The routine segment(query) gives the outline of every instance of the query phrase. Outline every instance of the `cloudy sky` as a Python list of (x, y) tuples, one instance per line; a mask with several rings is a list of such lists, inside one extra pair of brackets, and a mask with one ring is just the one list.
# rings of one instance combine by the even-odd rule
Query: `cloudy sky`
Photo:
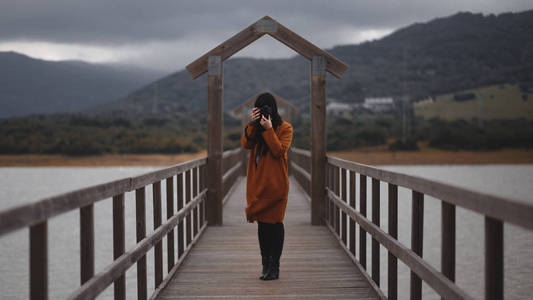
[[(532, 0), (459, 0), (439, 1), (417, 0), (355, 0), (347, 1), (335, 0), (323, 1), (307, 0), (233, 1), (125, 0), (0, 0), (0, 51), (17, 51), (34, 57), (52, 60), (75, 59), (93, 62), (114, 62), (132, 64), (167, 71), (179, 70), (196, 58), (265, 15), (269, 15), (278, 21), (322, 48), (328, 48), (341, 44), (351, 44), (382, 37), (396, 29), (417, 22), (426, 22), (434, 18), (447, 16), (462, 10), (483, 14), (521, 11), (533, 8)], [(293, 51), (266, 36), (240, 52), (238, 56), (267, 57), (287, 57), (294, 55)]]

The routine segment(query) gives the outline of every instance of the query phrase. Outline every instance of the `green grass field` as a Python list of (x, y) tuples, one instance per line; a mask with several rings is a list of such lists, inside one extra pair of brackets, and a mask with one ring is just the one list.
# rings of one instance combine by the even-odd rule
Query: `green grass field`
[[(529, 119), (533, 118), (533, 94), (523, 94), (517, 85), (503, 84), (456, 92), (461, 94), (472, 93), (476, 95), (475, 99), (464, 101), (454, 101), (454, 93), (450, 94), (438, 95), (433, 102), (415, 105), (415, 115), (429, 119), (435, 117), (445, 120), (453, 120), (462, 119), (469, 120), (475, 118), (486, 120), (495, 119), (508, 119), (525, 118)], [(523, 100), (523, 95), (527, 95), (527, 100)]]

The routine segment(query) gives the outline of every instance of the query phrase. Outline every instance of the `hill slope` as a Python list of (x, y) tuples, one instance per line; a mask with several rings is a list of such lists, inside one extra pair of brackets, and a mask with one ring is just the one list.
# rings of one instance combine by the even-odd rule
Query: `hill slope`
[[(355, 45), (338, 46), (327, 51), (349, 64), (350, 68), (340, 81), (328, 75), (327, 96), (341, 102), (361, 102), (366, 97), (407, 95), (413, 99), (498, 83), (515, 82), (533, 86), (533, 10), (523, 12), (485, 16), (481, 14), (459, 13), (449, 17), (436, 19), (426, 23), (417, 23), (401, 29), (382, 39)], [(308, 110), (309, 76), (309, 63), (300, 56), (288, 59), (262, 59), (240, 58), (227, 60), (224, 67), (224, 109), (231, 109), (261, 90), (268, 89), (287, 99), (304, 110)], [(131, 114), (144, 113), (175, 114), (206, 110), (206, 89), (205, 76), (193, 81), (183, 69), (157, 81), (108, 105), (100, 106), (97, 111), (112, 111)]]
[(163, 75), (162, 73), (122, 66), (93, 64), (77, 61), (63, 61), (55, 62), (36, 59), (13, 52), (0, 52), (0, 107), (0, 117), (16, 116), (37, 113), (47, 113), (79, 111), (95, 105), (110, 101), (131, 92), (135, 89)]

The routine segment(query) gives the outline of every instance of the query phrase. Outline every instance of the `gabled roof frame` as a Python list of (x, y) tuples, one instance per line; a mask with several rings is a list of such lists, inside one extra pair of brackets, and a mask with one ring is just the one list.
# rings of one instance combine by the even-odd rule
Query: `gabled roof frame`
[(326, 64), (325, 69), (337, 78), (341, 78), (344, 72), (348, 69), (347, 65), (327, 52), (321, 49), (268, 16), (265, 16), (219, 45), (208, 52), (185, 67), (194, 80), (208, 71), (208, 56), (220, 56), (222, 61), (227, 59), (239, 51), (264, 35), (267, 34), (284, 44), (306, 58), (311, 61), (314, 56), (324, 56)]

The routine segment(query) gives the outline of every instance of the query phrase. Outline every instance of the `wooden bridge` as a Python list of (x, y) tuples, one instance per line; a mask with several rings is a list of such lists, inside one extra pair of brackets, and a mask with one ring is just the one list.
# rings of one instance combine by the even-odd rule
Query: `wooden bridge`
[[(125, 272), (135, 264), (137, 271), (137, 299), (195, 299), (199, 298), (302, 299), (398, 299), (398, 259), (410, 269), (410, 299), (421, 299), (423, 281), (444, 299), (472, 299), (469, 295), (455, 283), (456, 207), (466, 208), (485, 217), (485, 299), (503, 299), (503, 274), (504, 222), (533, 230), (533, 205), (465, 189), (327, 156), (325, 150), (325, 75), (327, 71), (340, 78), (347, 67), (331, 55), (308, 42), (269, 17), (265, 17), (212, 50), (187, 67), (193, 79), (208, 72), (208, 156), (138, 176), (126, 178), (74, 191), (0, 212), (0, 236), (29, 227), (29, 274), (31, 299), (48, 299), (48, 219), (73, 210), (79, 210), (80, 286), (71, 292), (67, 299), (94, 299), (112, 284), (115, 299), (126, 299)], [(244, 180), (247, 152), (241, 149), (222, 152), (222, 61), (265, 34), (270, 35), (309, 59), (311, 63), (311, 151), (291, 148), (289, 155), (291, 186), (286, 217), (286, 236), (278, 280), (265, 282), (257, 279), (260, 269), (260, 255), (255, 224), (246, 223), (244, 212)], [(105, 199), (113, 199), (113, 262), (95, 275), (94, 204)], [(425, 194), (441, 200), (441, 269), (437, 270), (425, 260), (422, 252), (425, 233), (423, 227)], [(405, 245), (398, 241), (398, 204), (411, 206), (411, 245)], [(130, 249), (125, 249), (125, 205), (136, 205), (136, 245)], [(388, 251), (386, 296), (382, 291), (379, 248)], [(380, 226), (382, 196), (379, 189), (382, 184), (388, 185), (387, 204), (388, 227)], [(146, 219), (146, 200), (153, 202), (153, 230), (147, 236)], [(154, 249), (154, 277), (148, 279), (146, 253)], [(411, 190), (411, 199), (398, 199), (398, 186)], [(125, 202), (125, 193), (135, 193), (135, 204)], [(147, 280), (153, 280), (156, 289), (148, 291)], [(166, 217), (163, 222), (162, 201), (166, 201)], [(146, 186), (152, 186), (152, 195), (146, 195)], [(165, 251), (167, 265), (162, 264)], [(167, 246), (163, 252), (163, 240)], [(166, 186), (163, 196), (162, 185)]]
[[(80, 287), (71, 293), (68, 299), (94, 299), (107, 287), (113, 283), (115, 299), (126, 299), (125, 272), (135, 264), (137, 268), (137, 299), (148, 299), (146, 253), (154, 248), (154, 288), (149, 299), (249, 298), (254, 299), (397, 299), (397, 262), (398, 258), (411, 269), (410, 299), (421, 299), (421, 281), (425, 282), (445, 299), (472, 299), (455, 282), (455, 210), (457, 205), (485, 216), (485, 299), (503, 299), (503, 222), (533, 230), (533, 206), (444, 184), (421, 178), (393, 172), (328, 156), (323, 218), (325, 226), (311, 226), (310, 173), (310, 152), (294, 148), (290, 153), (291, 186), (286, 216), (286, 237), (281, 263), (280, 279), (267, 282), (259, 280), (260, 262), (256, 225), (247, 223), (244, 216), (245, 198), (245, 179), (242, 175), (246, 153), (240, 148), (223, 153), (223, 180), (224, 226), (208, 226), (206, 198), (206, 158), (198, 159), (139, 176), (122, 179), (71, 192), (0, 212), (0, 235), (28, 227), (30, 242), (30, 299), (48, 299), (48, 236), (47, 223), (50, 218), (78, 208), (80, 217)], [(94, 274), (94, 203), (109, 198), (113, 201), (113, 249), (114, 261), (98, 274)], [(442, 200), (442, 217), (441, 270), (437, 270), (424, 260), (422, 250), (423, 240), (424, 194)], [(398, 217), (398, 202), (412, 200), (411, 246), (402, 245), (397, 239)], [(125, 205), (136, 205), (136, 247), (125, 251)], [(380, 184), (388, 184), (388, 229), (380, 228)], [(380, 246), (388, 250), (387, 296), (380, 290)], [(146, 185), (152, 185), (153, 216), (154, 224), (153, 232), (146, 237)], [(412, 199), (398, 199), (398, 186), (412, 190)], [(166, 201), (167, 210), (166, 221), (162, 222), (161, 201)], [(135, 193), (135, 203), (125, 203), (125, 193)], [(163, 239), (166, 239), (167, 266), (163, 266)], [(367, 270), (367, 247), (371, 247), (371, 270)], [(166, 195), (161, 194), (161, 184), (166, 184)], [(163, 267), (168, 269), (168, 275), (163, 279)], [(366, 216), (369, 209), (373, 212), (371, 220)], [(359, 195), (354, 194), (358, 185)]]

